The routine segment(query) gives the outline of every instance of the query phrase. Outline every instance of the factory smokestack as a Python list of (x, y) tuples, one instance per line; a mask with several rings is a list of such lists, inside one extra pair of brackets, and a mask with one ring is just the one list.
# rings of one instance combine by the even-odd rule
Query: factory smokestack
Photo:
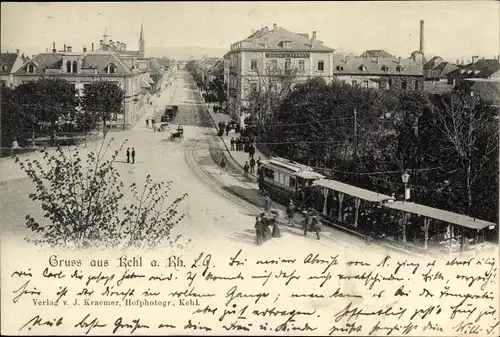
[(424, 53), (424, 20), (421, 20), (420, 23), (420, 51), (423, 55)]

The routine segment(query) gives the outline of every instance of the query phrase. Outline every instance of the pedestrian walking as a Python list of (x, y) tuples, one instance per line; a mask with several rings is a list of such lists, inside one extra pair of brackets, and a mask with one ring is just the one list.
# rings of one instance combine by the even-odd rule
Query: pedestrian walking
[(127, 148), (126, 154), (127, 158), (127, 163), (130, 163), (130, 148)]
[(248, 175), (250, 166), (249, 166), (248, 162), (245, 162), (244, 169), (245, 177), (249, 178), (248, 177)]
[(288, 205), (287, 208), (288, 223), (292, 223), (293, 218), (294, 216), (295, 210), (295, 206), (292, 200), (290, 200)]
[(146, 128), (149, 128), (149, 118), (146, 118), (146, 122), (145, 120), (146, 124)]
[(132, 164), (135, 164), (135, 148), (132, 148), (131, 157), (132, 155)]
[(222, 176), (222, 174), (225, 169), (226, 165), (226, 164), (223, 156), (221, 159), (220, 165), (221, 169), (220, 173)]
[(235, 141), (233, 136), (230, 141), (231, 147), (231, 151), (234, 151), (235, 147)]
[(304, 236), (307, 236), (307, 232), (310, 225), (311, 218), (310, 213), (310, 212), (306, 210), (304, 211), (303, 212), (304, 217), (303, 224)]
[(249, 150), (249, 157), (252, 158), (254, 157), (255, 151), (255, 147), (252, 145), (250, 145)]
[(227, 137), (228, 135), (230, 130), (230, 126), (228, 123), (225, 128), (226, 134)]
[(320, 226), (320, 221), (317, 215), (314, 215), (312, 218), (311, 225), (309, 229), (310, 231), (314, 231), (316, 234), (318, 240), (320, 240), (320, 238), (319, 233), (321, 229)]
[(254, 158), (251, 158), (250, 161), (249, 166), (250, 164), (250, 173), (252, 173), (252, 175), (255, 171), (255, 165), (256, 163)]
[(260, 170), (261, 162), (261, 157), (259, 156), (256, 162), (258, 170), (259, 168)]
[(154, 130), (155, 133), (156, 131), (156, 125), (155, 127), (156, 123), (154, 119), (151, 120), (153, 130)]

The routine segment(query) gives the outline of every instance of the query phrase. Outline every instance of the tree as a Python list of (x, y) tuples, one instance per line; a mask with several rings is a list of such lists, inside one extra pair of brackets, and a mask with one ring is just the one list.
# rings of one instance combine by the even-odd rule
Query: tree
[(261, 130), (265, 132), (269, 123), (283, 101), (293, 87), (296, 82), (299, 72), (299, 68), (291, 68), (283, 69), (272, 63), (264, 61), (253, 70), (254, 75), (244, 76), (246, 82), (242, 84), (244, 89), (242, 95), (247, 104), (246, 105), (252, 119), (257, 122), (257, 127)]
[(461, 201), (463, 211), (469, 212), (473, 210), (475, 202), (480, 203), (484, 201), (475, 199), (473, 193), (475, 185), (489, 181), (484, 173), (489, 167), (489, 163), (497, 160), (496, 154), (498, 150), (498, 136), (497, 123), (490, 114), (490, 109), (477, 98), (462, 92), (455, 92), (450, 95), (444, 96), (435, 113), (436, 127), (440, 131), (439, 136), (441, 143), (440, 153), (442, 162), (450, 171), (455, 172), (454, 168), (460, 167), (458, 174), (454, 174), (454, 183), (456, 183), (461, 194), (465, 196), (465, 200)]
[(100, 120), (103, 124), (103, 136), (105, 137), (107, 131), (106, 128), (106, 122), (110, 121), (112, 116), (122, 111), (123, 104), (125, 93), (118, 85), (111, 82), (99, 80), (100, 81), (95, 81), (84, 88), (84, 96), (81, 98), (83, 111), (89, 116), (85, 117), (90, 120)]
[(74, 247), (78, 248), (97, 247), (127, 247), (152, 248), (164, 240), (170, 239), (170, 230), (181, 221), (185, 216), (176, 209), (187, 196), (186, 192), (168, 203), (167, 199), (172, 182), (153, 182), (148, 174), (142, 190), (134, 184), (130, 186), (134, 199), (125, 205), (122, 190), (124, 185), (117, 170), (114, 166), (117, 157), (123, 149), (124, 144), (109, 157), (108, 150), (113, 138), (106, 144), (102, 142), (99, 149), (88, 154), (85, 164), (81, 158), (79, 152), (65, 152), (58, 146), (56, 154), (51, 155), (44, 150), (42, 160), (16, 160), (36, 186), (36, 192), (29, 195), (32, 200), (40, 203), (46, 220), (37, 220), (30, 215), (26, 215), (26, 226), (39, 237), (31, 241), (37, 244), (46, 244), (56, 247)]
[(20, 110), (22, 117), (19, 122), (32, 131), (32, 140), (34, 144), (35, 131), (39, 123), (44, 122), (48, 124), (52, 139), (54, 140), (58, 121), (62, 118), (66, 118), (70, 114), (74, 112), (78, 104), (76, 96), (76, 90), (74, 86), (66, 80), (58, 79), (42, 79), (35, 82), (31, 82), (23, 83), (14, 90), (11, 100)]
[(21, 116), (20, 111), (18, 106), (14, 104), (12, 100), (13, 90), (7, 87), (1, 87), (0, 92), (1, 103), (0, 110), (0, 127), (1, 145), (2, 149), (10, 147), (14, 139), (18, 138), (20, 135), (22, 125), (20, 124)]

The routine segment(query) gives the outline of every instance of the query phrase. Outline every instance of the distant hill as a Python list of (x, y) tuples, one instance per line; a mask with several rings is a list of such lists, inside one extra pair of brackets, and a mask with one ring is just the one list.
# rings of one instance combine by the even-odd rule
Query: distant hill
[(229, 49), (223, 48), (216, 48), (193, 46), (187, 46), (185, 47), (148, 47), (146, 50), (147, 56), (152, 57), (161, 57), (165, 56), (167, 57), (174, 58), (177, 60), (188, 60), (191, 58), (197, 59), (201, 58), (205, 55), (208, 57), (223, 57), (223, 55), (229, 51)]

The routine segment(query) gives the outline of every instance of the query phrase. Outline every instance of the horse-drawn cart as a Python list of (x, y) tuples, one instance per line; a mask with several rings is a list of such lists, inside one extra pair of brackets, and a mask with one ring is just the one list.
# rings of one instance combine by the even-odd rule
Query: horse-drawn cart
[(179, 140), (183, 140), (184, 139), (183, 130), (182, 128), (178, 127), (175, 132), (171, 132), (170, 139), (172, 141), (173, 141), (177, 138), (179, 138)]

